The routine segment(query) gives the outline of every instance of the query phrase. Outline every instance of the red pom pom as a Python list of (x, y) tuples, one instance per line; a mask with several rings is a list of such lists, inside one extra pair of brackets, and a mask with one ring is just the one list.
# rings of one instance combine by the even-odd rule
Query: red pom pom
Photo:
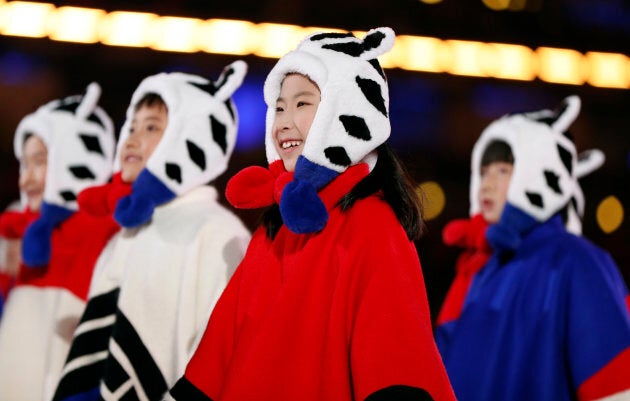
[(18, 239), (22, 238), (28, 225), (39, 217), (39, 212), (31, 212), (28, 208), (24, 211), (6, 211), (0, 215), (0, 236), (10, 239)]
[(458, 246), (466, 248), (473, 248), (482, 250), (486, 249), (490, 249), (485, 236), (488, 224), (483, 218), (481, 214), (477, 214), (470, 219), (459, 219), (449, 222), (444, 228), (442, 233), (444, 244), (451, 246)]
[(117, 173), (112, 178), (112, 182), (104, 185), (90, 187), (82, 191), (78, 196), (77, 200), (80, 209), (93, 216), (104, 216), (111, 215), (115, 209), (119, 199), (130, 194), (132, 190), (132, 185), (122, 181), (121, 174)]
[(240, 171), (229, 180), (226, 187), (226, 198), (230, 204), (237, 208), (250, 209), (259, 208), (269, 206), (274, 203), (273, 194), (275, 178), (269, 170), (259, 166), (251, 166)]
[(446, 224), (444, 228), (442, 233), (443, 241), (446, 245), (453, 246), (465, 246), (465, 241), (468, 229), (470, 225), (470, 221), (467, 219), (458, 219), (450, 222)]

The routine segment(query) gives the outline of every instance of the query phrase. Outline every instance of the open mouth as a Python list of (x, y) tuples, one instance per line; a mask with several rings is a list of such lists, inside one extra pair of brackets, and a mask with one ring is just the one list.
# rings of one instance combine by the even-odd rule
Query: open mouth
[(282, 149), (288, 149), (300, 146), (303, 142), (304, 141), (294, 140), (289, 140), (291, 141), (287, 141), (281, 142), (281, 144), (280, 145)]
[(128, 155), (123, 158), (124, 162), (129, 163), (133, 163), (141, 161), (141, 157), (140, 156), (132, 155)]
[(30, 191), (26, 191), (26, 196), (31, 199), (41, 197), (43, 193), (42, 191), (38, 190), (28, 190)]

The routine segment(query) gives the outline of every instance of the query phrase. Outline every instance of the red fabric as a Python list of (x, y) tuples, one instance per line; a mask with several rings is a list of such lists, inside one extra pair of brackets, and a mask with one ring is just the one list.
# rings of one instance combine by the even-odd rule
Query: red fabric
[(577, 391), (578, 400), (583, 401), (590, 401), (599, 399), (608, 396), (613, 396), (617, 393), (629, 390), (628, 389), (627, 372), (630, 372), (630, 347), (619, 354), (605, 366), (596, 373), (581, 384)]
[(27, 227), (31, 223), (39, 217), (39, 212), (32, 212), (27, 208), (23, 211), (6, 211), (0, 215), (0, 236), (10, 239), (20, 239), (22, 238)]
[(240, 171), (229, 180), (226, 187), (226, 198), (232, 206), (237, 208), (250, 209), (266, 207), (279, 202), (282, 191), (285, 185), (293, 179), (293, 173), (286, 172), (282, 160), (278, 160), (269, 165), (269, 169), (258, 166), (254, 166), (248, 167)]
[(329, 210), (330, 219), (323, 231), (313, 234), (295, 234), (283, 226), (273, 241), (266, 237), (263, 226), (256, 231), (245, 257), (217, 303), (203, 337), (186, 370), (185, 379), (214, 401), (267, 399), (280, 400), (364, 400), (376, 391), (395, 385), (423, 388), (436, 400), (455, 400), (450, 384), (433, 339), (430, 317), (422, 272), (414, 244), (410, 242), (390, 207), (376, 195), (360, 200), (345, 213), (333, 205), (369, 172), (365, 164), (350, 168), (318, 193)]
[(89, 188), (81, 192), (78, 196), (80, 209), (53, 231), (51, 242), (51, 252), (50, 263), (46, 266), (39, 268), (29, 268), (21, 265), (15, 285), (29, 285), (43, 287), (53, 287), (66, 288), (81, 299), (86, 300), (94, 267), (101, 252), (109, 240), (120, 228), (113, 218), (113, 213), (117, 200), (129, 193), (131, 186), (122, 182), (119, 176), (110, 183), (96, 187)]
[(90, 214), (96, 216), (103, 216), (112, 215), (119, 199), (130, 194), (132, 189), (131, 184), (126, 183), (122, 180), (121, 173), (116, 173), (112, 178), (112, 182), (104, 185), (91, 187), (86, 189), (79, 194), (77, 199), (80, 209), (85, 211)]
[(12, 276), (4, 272), (0, 272), (0, 298), (5, 299), (6, 299), (7, 296), (12, 286), (14, 279)]
[[(39, 212), (31, 212), (29, 208), (27, 208), (23, 211), (6, 211), (0, 215), (0, 236), (13, 240), (20, 240), (23, 236), (25, 231), (28, 226), (39, 217)], [(0, 272), (0, 295), (5, 299), (7, 299), (9, 293), (14, 286), (17, 279), (5, 272)]]
[(454, 220), (446, 225), (443, 231), (444, 244), (466, 248), (456, 261), (456, 275), (446, 296), (437, 319), (438, 326), (456, 319), (460, 316), (466, 296), (475, 275), (486, 263), (490, 257), (492, 251), (486, 239), (485, 234), (488, 224), (479, 213), (470, 219)]

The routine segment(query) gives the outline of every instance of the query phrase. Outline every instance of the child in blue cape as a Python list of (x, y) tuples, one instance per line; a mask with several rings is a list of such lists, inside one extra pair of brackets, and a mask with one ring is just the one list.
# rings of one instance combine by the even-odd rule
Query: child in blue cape
[(481, 230), (491, 248), (480, 268), (473, 272), (467, 288), (462, 287), (462, 302), (439, 321), (436, 339), (456, 395), (460, 401), (514, 401), (630, 400), (630, 316), (626, 306), (627, 288), (611, 256), (575, 232), (579, 232), (584, 201), (577, 179), (598, 163), (596, 153), (590, 153), (591, 162), (578, 161), (576, 150), (568, 129), (580, 111), (580, 99), (571, 95), (557, 111), (547, 110), (505, 116), (488, 126), (474, 147), (472, 159), (471, 192), (471, 215), (481, 214), (490, 226)]

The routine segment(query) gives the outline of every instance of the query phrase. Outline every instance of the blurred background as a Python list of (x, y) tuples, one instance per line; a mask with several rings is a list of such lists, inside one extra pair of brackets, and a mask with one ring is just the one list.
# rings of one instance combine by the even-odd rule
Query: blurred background
[[(49, 100), (83, 92), (90, 81), (98, 81), (103, 89), (101, 104), (120, 130), (132, 92), (144, 77), (163, 71), (182, 71), (216, 79), (224, 66), (237, 58), (249, 63), (249, 75), (234, 97), (240, 117), (239, 138), (228, 172), (215, 183), (221, 194), (230, 175), (251, 164), (265, 165), (263, 81), (278, 57), (292, 49), (313, 28), (364, 32), (376, 26), (390, 26), (399, 35), (392, 52), (381, 60), (390, 83), (391, 142), (426, 195), (428, 233), (417, 243), (434, 318), (453, 277), (453, 266), (459, 251), (441, 244), (441, 230), (449, 220), (468, 216), (470, 157), (473, 144), (485, 126), (505, 113), (555, 107), (565, 97), (574, 93), (582, 98), (582, 111), (572, 128), (578, 151), (599, 147), (607, 156), (603, 167), (581, 181), (587, 202), (583, 223), (584, 235), (609, 252), (630, 284), (630, 224), (627, 216), (630, 206), (630, 3), (626, 0), (375, 0), (332, 1), (229, 0), (224, 2), (193, 0), (167, 1), (137, 0), (30, 2), (0, 0), (0, 208), (19, 198), (17, 184), (19, 167), (12, 150), (12, 136), (21, 118)], [(259, 211), (236, 211), (252, 230), (258, 223)]]

